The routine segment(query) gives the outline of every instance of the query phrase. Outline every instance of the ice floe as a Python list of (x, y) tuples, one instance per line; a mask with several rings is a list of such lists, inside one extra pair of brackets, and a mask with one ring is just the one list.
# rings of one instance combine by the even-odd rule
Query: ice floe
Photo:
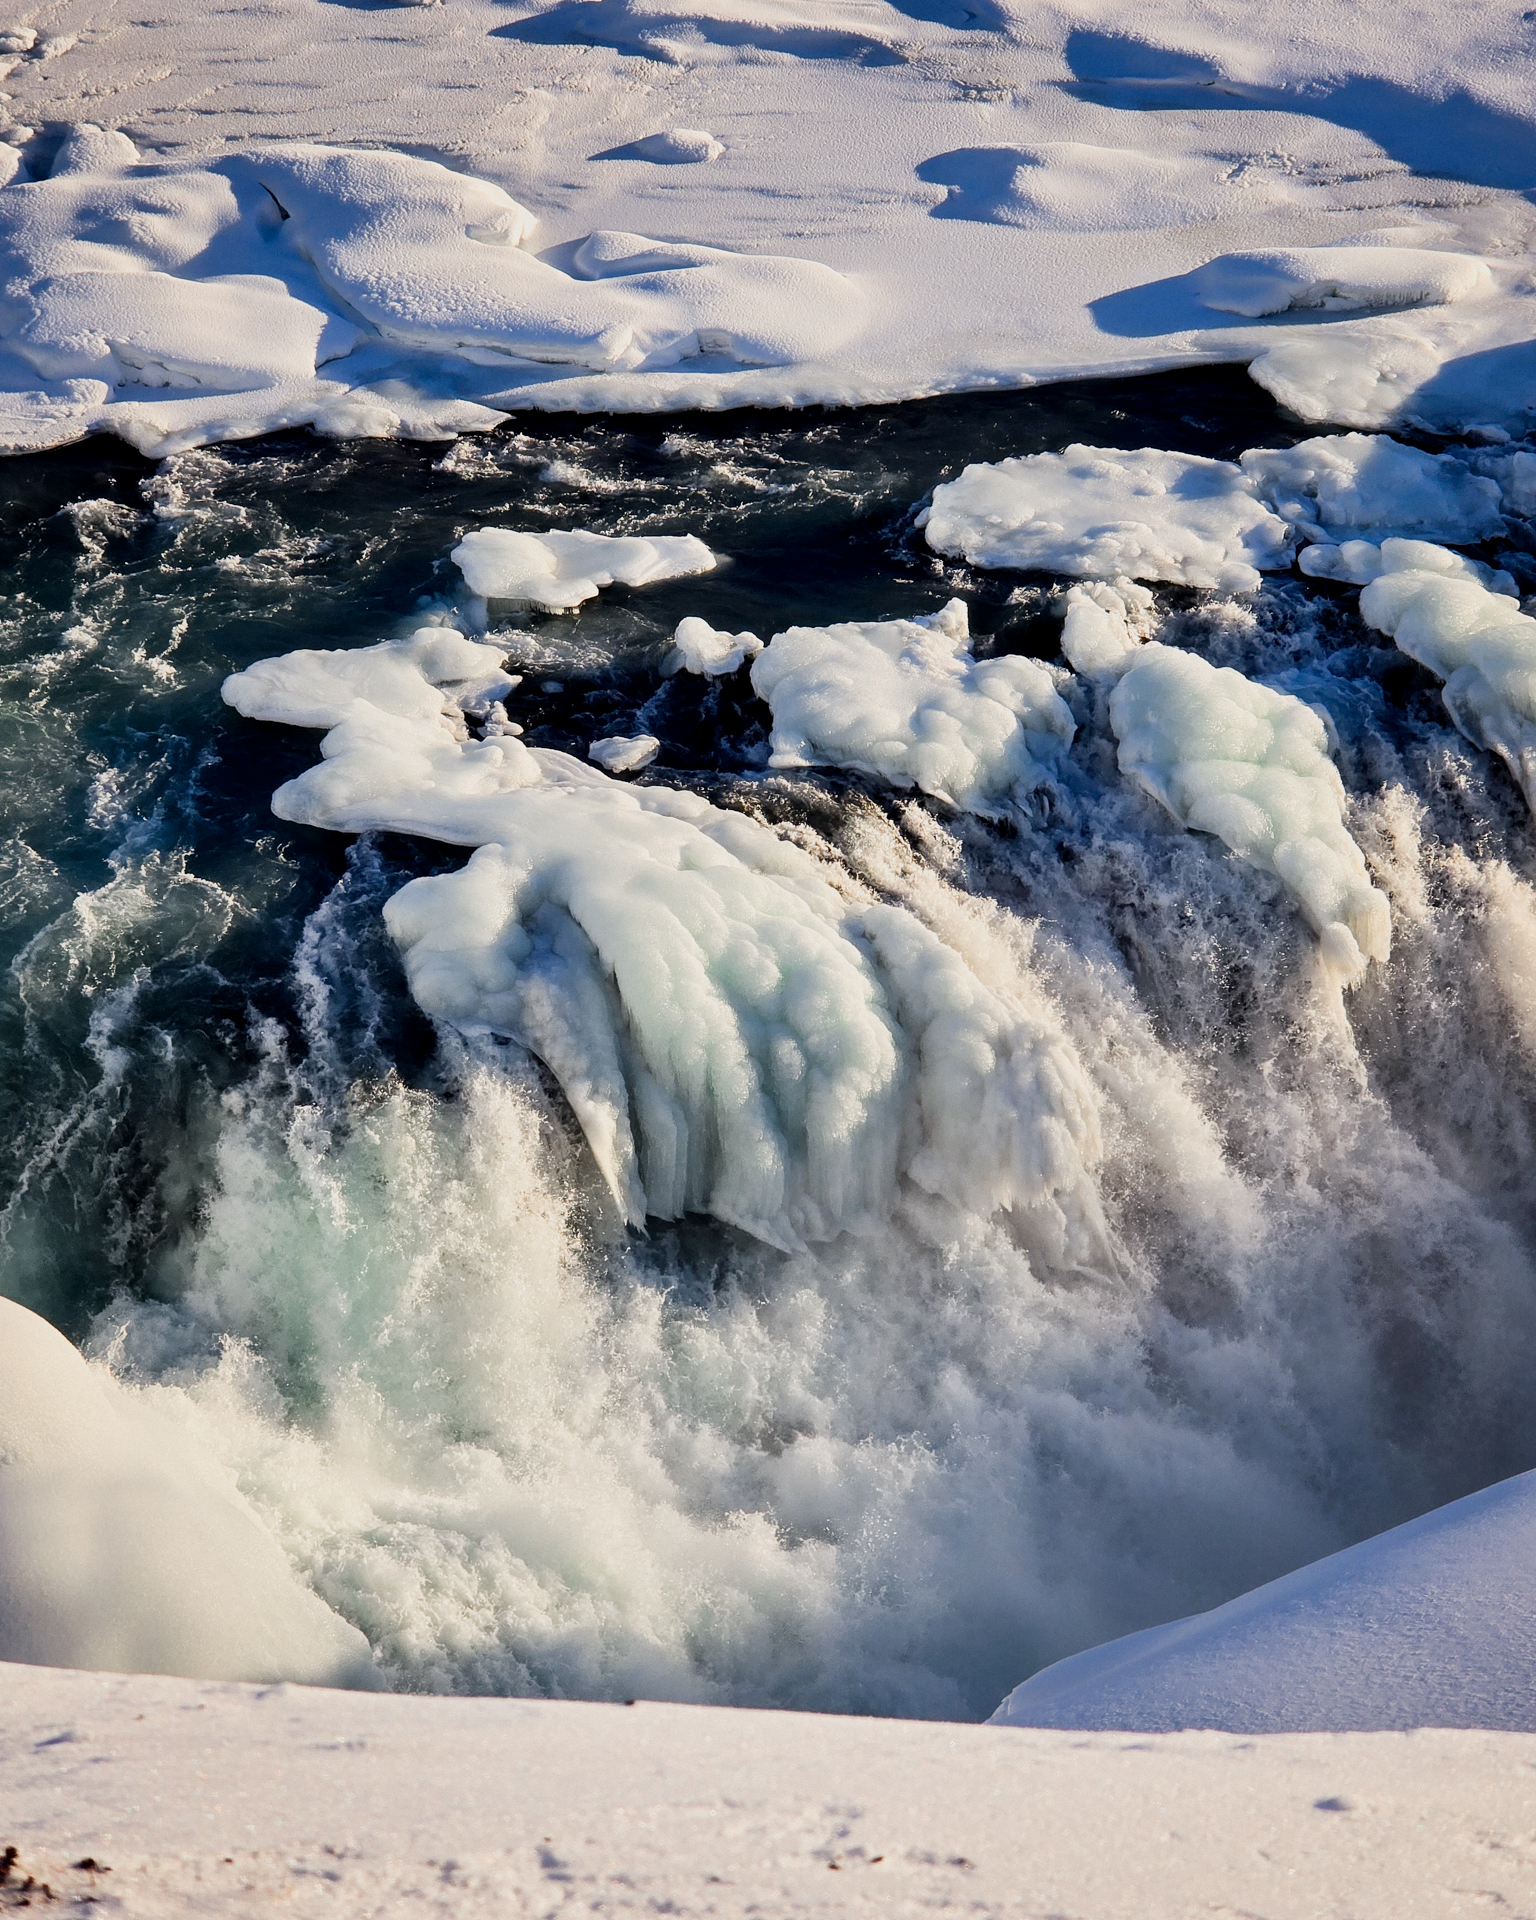
[(957, 479), (935, 488), (932, 503), (917, 519), (931, 548), (981, 567), (1049, 570), (1110, 580), (1117, 575), (1233, 591), (1256, 588), (1260, 572), (1290, 565), (1290, 530), (1232, 463), (1149, 448), (1127, 451), (1071, 445), (1060, 454), (1042, 454), (968, 466)]
[(761, 652), (764, 644), (757, 635), (745, 631), (733, 634), (715, 629), (698, 616), (689, 616), (680, 621), (673, 635), (673, 650), (664, 668), (666, 672), (685, 671), (707, 677), (717, 677), (735, 672), (749, 659)]
[(472, 593), (484, 599), (535, 605), (558, 612), (572, 609), (617, 582), (633, 587), (667, 579), (712, 571), (717, 557), (694, 535), (614, 537), (581, 530), (538, 533), (489, 526), (466, 533), (451, 553)]
[[(225, 699), (245, 712), (327, 726), (320, 763), (278, 789), (272, 804), (280, 818), (347, 832), (398, 830), (478, 849), (461, 872), (409, 882), (384, 910), (417, 1002), (431, 1015), (469, 1032), (506, 1034), (527, 1044), (557, 1075), (619, 1205), (632, 1222), (704, 1210), (787, 1248), (883, 1221), (904, 1178), (969, 1208), (1027, 1210), (1039, 1241), (1059, 1259), (1085, 1257), (1095, 1216), (1085, 1180), (1098, 1143), (1095, 1096), (1043, 998), (1036, 1009), (1006, 1002), (912, 913), (838, 891), (831, 872), (763, 826), (687, 793), (624, 785), (559, 752), (532, 750), (506, 732), (467, 738), (460, 710), (486, 693), (478, 646), (461, 653), (438, 635), (360, 652), (355, 673), (335, 673), (326, 654), (265, 661), (226, 682)], [(356, 691), (372, 670), (381, 673), (383, 705)], [(408, 659), (422, 684), (412, 698), (398, 684)], [(1017, 728), (1014, 711), (994, 699), (1000, 723)], [(939, 636), (946, 656), (964, 639)]]
[(1499, 481), (1475, 470), (1466, 456), (1428, 453), (1383, 435), (1355, 434), (1313, 437), (1285, 450), (1255, 449), (1242, 454), (1239, 464), (1269, 505), (1301, 535), (1316, 541), (1335, 540), (1345, 531), (1370, 530), (1379, 538), (1391, 534), (1420, 535), (1450, 542), (1477, 542), (1501, 531), (1503, 499)]
[(1446, 304), (1491, 291), (1494, 284), (1486, 261), (1462, 254), (1409, 248), (1344, 246), (1278, 249), (1229, 254), (1211, 261), (1194, 276), (1201, 298), (1208, 307), (1252, 318), (1298, 309), (1354, 310), (1427, 304)]
[(752, 687), (771, 706), (771, 766), (833, 765), (860, 768), (903, 788), (913, 786), (978, 814), (997, 814), (1048, 779), (1074, 732), (1074, 721), (1059, 692), (1060, 676), (1044, 663), (1012, 654), (982, 661), (972, 659), (966, 605), (957, 598), (933, 616), (791, 629), (776, 635), (751, 668)]
[(1317, 933), (1328, 964), (1346, 982), (1360, 978), (1369, 960), (1386, 961), (1391, 946), (1389, 901), (1370, 882), (1364, 857), (1344, 825), (1345, 792), (1328, 750), (1327, 730), (1318, 712), (1292, 695), (1254, 682), (1232, 668), (1217, 668), (1194, 654), (1153, 641), (1136, 651), (1110, 697), (1110, 719), (1118, 741), (1120, 770), (1167, 809), (1183, 826), (1216, 835), (1239, 857), (1279, 876)]
[(1380, 548), (1380, 571), (1362, 591), (1359, 611), (1368, 625), (1392, 636), (1398, 648), (1444, 680), (1443, 701), (1456, 726), (1473, 744), (1499, 754), (1536, 811), (1536, 620), (1521, 612), (1518, 600), (1488, 584), (1489, 575), (1458, 556), (1422, 542), (1386, 540)]
[(330, 1685), (369, 1685), (374, 1675), (367, 1641), (296, 1578), (277, 1543), (212, 1459), (201, 1456), (192, 1437), (146, 1398), (122, 1393), (104, 1368), (90, 1366), (54, 1328), (20, 1305), (0, 1297), (0, 1660), (255, 1681), (290, 1679)]

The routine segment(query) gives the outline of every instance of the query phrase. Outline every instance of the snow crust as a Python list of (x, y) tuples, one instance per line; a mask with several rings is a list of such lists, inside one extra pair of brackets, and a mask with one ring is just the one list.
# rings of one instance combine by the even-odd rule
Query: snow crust
[(1252, 318), (1306, 308), (1344, 310), (1448, 303), (1492, 291), (1492, 278), (1486, 261), (1452, 253), (1403, 248), (1338, 246), (1321, 248), (1267, 250), (1224, 255), (1210, 262), (1194, 276), (1201, 300), (1211, 308)]
[(0, 1659), (52, 1665), (249, 1680), (296, 1679), (318, 1684), (368, 1686), (373, 1670), (367, 1641), (296, 1578), (279, 1546), (220, 1467), (154, 1401), (122, 1392), (104, 1367), (90, 1366), (62, 1335), (21, 1305), (0, 1297)]
[(1246, 1733), (1463, 1727), (1530, 1729), (1536, 1724), (1536, 1626), (1525, 1600), (1536, 1542), (1536, 1473), (1502, 1482), (1276, 1580), (1209, 1612), (1125, 1637), (1048, 1666), (1015, 1689), (993, 1716), (993, 1725), (1157, 1731), (1199, 1727)]
[(862, 769), (901, 787), (914, 787), (973, 812), (993, 816), (1049, 779), (1076, 726), (1059, 690), (1060, 675), (1040, 662), (1014, 655), (977, 662), (971, 656), (966, 604), (956, 598), (936, 614), (916, 619), (791, 628), (776, 635), (751, 668), (752, 685), (773, 711), (770, 766), (785, 768), (830, 764)]
[(467, 533), (451, 553), (472, 592), (484, 599), (536, 605), (558, 612), (572, 609), (618, 581), (632, 587), (713, 570), (718, 560), (696, 536), (613, 537), (582, 530), (539, 533), (502, 528), (483, 528)]
[(1521, 612), (1518, 600), (1489, 586), (1487, 574), (1456, 555), (1423, 542), (1386, 540), (1380, 547), (1380, 573), (1361, 591), (1360, 612), (1367, 624), (1391, 636), (1401, 650), (1444, 679), (1443, 701), (1456, 726), (1473, 744), (1499, 754), (1536, 811), (1536, 620)]
[[(478, 849), (462, 871), (407, 883), (384, 909), (414, 996), (428, 1014), (465, 1031), (520, 1039), (554, 1071), (627, 1220), (704, 1210), (786, 1249), (879, 1225), (889, 1213), (901, 1178), (986, 1214), (1005, 1207), (1027, 1213), (1050, 1258), (1085, 1257), (1095, 1225), (1085, 1177), (1099, 1150), (1096, 1099), (1044, 998), (1034, 1009), (1000, 999), (955, 950), (906, 910), (838, 893), (827, 870), (764, 827), (689, 794), (622, 784), (561, 753), (527, 748), (508, 731), (467, 738), (461, 712), (491, 696), (485, 648), (435, 630), (357, 653), (345, 673), (324, 653), (265, 661), (225, 682), (225, 701), (251, 716), (326, 727), (321, 763), (277, 790), (272, 806), (280, 818), (346, 832), (398, 830)], [(981, 693), (1007, 728), (1018, 726), (1014, 710)], [(375, 671), (384, 697), (367, 697)], [(964, 638), (944, 637), (946, 658)]]
[(1327, 731), (1320, 714), (1297, 698), (1176, 648), (1153, 642), (1137, 650), (1111, 695), (1109, 709), (1123, 773), (1166, 808), (1182, 826), (1217, 835), (1239, 857), (1281, 879), (1319, 936), (1325, 960), (1346, 982), (1358, 981), (1368, 961), (1388, 959), (1392, 926), (1388, 898), (1371, 884), (1363, 855), (1344, 825), (1346, 799), (1341, 779), (1328, 753)]
[(1231, 463), (1148, 448), (1131, 452), (1073, 445), (1058, 453), (969, 465), (956, 480), (935, 487), (932, 503), (917, 519), (931, 548), (981, 567), (1048, 570), (1111, 579), (1117, 575), (1232, 591), (1256, 588), (1261, 572), (1290, 565), (1290, 534), (1284, 522), (1259, 499), (1243, 473)]

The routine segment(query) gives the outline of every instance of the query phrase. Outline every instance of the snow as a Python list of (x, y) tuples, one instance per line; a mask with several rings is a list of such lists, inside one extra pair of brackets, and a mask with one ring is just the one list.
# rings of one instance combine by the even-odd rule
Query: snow
[(664, 667), (665, 672), (684, 671), (707, 677), (716, 677), (736, 672), (748, 660), (761, 652), (764, 644), (757, 635), (746, 631), (734, 634), (715, 629), (698, 616), (689, 616), (680, 621), (673, 635), (673, 651)]
[(1232, 463), (1147, 448), (1132, 452), (1072, 445), (1059, 454), (1041, 454), (967, 466), (958, 478), (935, 488), (932, 503), (917, 519), (931, 548), (986, 568), (1040, 569), (1110, 579), (1119, 575), (1234, 592), (1258, 586), (1260, 571), (1282, 569), (1290, 564), (1290, 534), (1284, 523), (1257, 498), (1244, 473)]
[(588, 750), (588, 757), (610, 774), (621, 774), (639, 771), (652, 762), (660, 750), (660, 741), (654, 736), (643, 734), (632, 736), (610, 736), (593, 741)]
[(1292, 695), (1251, 681), (1234, 669), (1214, 667), (1198, 656), (1154, 641), (1135, 652), (1110, 697), (1110, 719), (1118, 740), (1120, 770), (1188, 828), (1214, 834), (1241, 858), (1281, 879), (1318, 935), (1326, 963), (1339, 978), (1352, 983), (1362, 978), (1367, 962), (1389, 957), (1391, 925), (1388, 899), (1371, 884), (1363, 855), (1344, 825), (1345, 797), (1342, 781), (1328, 754), (1327, 730), (1319, 713)]
[[(1087, 1170), (1098, 1153), (1097, 1109), (1084, 1073), (1042, 994), (1034, 1007), (1000, 999), (953, 948), (906, 910), (836, 892), (829, 872), (766, 828), (687, 793), (624, 785), (559, 752), (528, 749), (507, 729), (468, 739), (460, 708), (489, 699), (487, 649), (435, 630), (355, 654), (344, 672), (327, 653), (264, 661), (225, 682), (225, 700), (249, 714), (328, 727), (319, 763), (279, 789), (272, 803), (279, 818), (345, 832), (400, 830), (478, 849), (461, 871), (409, 882), (384, 909), (414, 996), (428, 1014), (469, 1034), (500, 1033), (529, 1045), (558, 1078), (619, 1208), (632, 1223), (704, 1210), (782, 1248), (876, 1227), (888, 1216), (901, 1176), (960, 1205), (1028, 1214), (1049, 1258), (1084, 1257), (1097, 1217), (1085, 1199)], [(1030, 663), (994, 662), (974, 670), (1012, 697)], [(996, 708), (995, 737), (1019, 726), (1013, 709), (978, 690), (969, 699)], [(923, 628), (946, 659), (964, 642)], [(1015, 771), (1023, 757), (1005, 742), (1002, 760)]]
[(477, 529), (465, 535), (451, 553), (472, 592), (484, 599), (537, 605), (553, 611), (568, 611), (618, 581), (632, 587), (713, 570), (718, 558), (695, 536), (614, 537), (581, 530), (540, 533), (493, 527)]
[(1431, 454), (1383, 435), (1353, 434), (1310, 438), (1287, 450), (1256, 449), (1242, 454), (1239, 464), (1271, 507), (1303, 536), (1315, 541), (1335, 540), (1345, 531), (1370, 530), (1376, 538), (1398, 533), (1457, 543), (1477, 543), (1502, 531), (1503, 494), (1498, 481), (1473, 470), (1465, 457)]
[(1281, 249), (1228, 254), (1211, 261), (1194, 276), (1202, 303), (1214, 309), (1253, 318), (1297, 309), (1322, 308), (1334, 311), (1449, 303), (1493, 290), (1488, 263), (1465, 255), (1407, 248), (1338, 246), (1306, 249)]
[(1380, 573), (1361, 591), (1360, 612), (1367, 624), (1393, 637), (1399, 649), (1444, 679), (1443, 701), (1456, 726), (1473, 744), (1499, 754), (1536, 811), (1536, 620), (1521, 612), (1518, 600), (1489, 586), (1461, 557), (1423, 542), (1387, 540), (1380, 548)]
[(1249, 1733), (1466, 1727), (1529, 1730), (1536, 1726), (1536, 1623), (1527, 1604), (1530, 1565), (1536, 1552), (1536, 1473), (1527, 1473), (1478, 1492), (1265, 1585), (1205, 1614), (1143, 1631), (1058, 1662), (1017, 1687), (992, 1718), (995, 1725), (1154, 1731), (1199, 1727)]
[(0, 1297), (0, 1660), (252, 1680), (297, 1679), (316, 1683), (370, 1685), (373, 1671), (368, 1642), (305, 1587), (228, 1476), (149, 1398), (126, 1394), (103, 1366), (91, 1366), (51, 1325), (19, 1305)]
[(8, 1894), (30, 1875), (70, 1911), (88, 1896), (139, 1920), (283, 1910), (350, 1920), (400, 1910), (545, 1914), (569, 1905), (621, 1915), (668, 1912), (779, 1920), (960, 1908), (986, 1914), (1058, 1913), (1093, 1920), (1237, 1911), (1293, 1920), (1352, 1913), (1455, 1914), (1530, 1910), (1529, 1781), (1536, 1744), (1525, 1734), (1452, 1732), (1275, 1736), (1083, 1734), (669, 1705), (407, 1698), (64, 1673), (13, 1665), (0, 1674), (8, 1708), (0, 1741), (0, 1793), (18, 1854)]
[(776, 634), (750, 670), (753, 688), (772, 708), (771, 767), (831, 765), (863, 769), (901, 787), (916, 787), (970, 811), (993, 816), (1050, 778), (1076, 727), (1058, 688), (1060, 676), (1040, 662), (1014, 655), (976, 662), (971, 656), (966, 603), (957, 599), (930, 617), (795, 628)]
[(1257, 13), (1224, 0), (1201, 16), (1111, 4), (1036, 16), (1015, 3), (716, 1), (685, 9), (661, 0), (456, 0), (453, 6), (317, 11), (309, 0), (201, 11), (177, 0), (142, 18), (100, 16), (82, 0), (50, 0), (48, 32), (17, 29), (0, 121), (0, 289), (0, 443), (19, 449), (114, 430), (151, 453), (307, 421), (321, 432), (452, 437), (531, 405), (611, 410), (855, 402), (1213, 361), (1238, 361), (1306, 419), (1356, 426), (1529, 426), (1533, 127), (1523, 74), (1528, 28), (1513, 0), (1465, 11), (1388, 5)]

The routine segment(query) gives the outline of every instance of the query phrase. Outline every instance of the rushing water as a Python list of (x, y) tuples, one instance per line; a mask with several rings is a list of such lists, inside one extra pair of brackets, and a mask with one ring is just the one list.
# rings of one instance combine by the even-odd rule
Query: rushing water
[[(1296, 435), (1240, 372), (1206, 372), (845, 414), (622, 423), (536, 420), (451, 448), (284, 438), (146, 462), (106, 442), (0, 466), (9, 591), (0, 618), (3, 994), (2, 1283), (167, 1407), (226, 1465), (315, 1589), (368, 1634), (391, 1685), (428, 1689), (682, 1698), (931, 1716), (978, 1717), (1043, 1660), (1201, 1606), (1536, 1461), (1536, 1220), (1533, 1216), (1536, 894), (1530, 817), (1505, 772), (1451, 731), (1430, 679), (1358, 624), (1348, 592), (1273, 579), (1250, 606), (1167, 592), (1168, 637), (1329, 708), (1357, 835), (1394, 907), (1394, 957), (1341, 1002), (1278, 886), (1162, 816), (1118, 779), (1106, 718), (1082, 695), (1074, 777), (1016, 833), (834, 775), (763, 776), (764, 711), (746, 682), (661, 677), (668, 635), (686, 612), (733, 630), (931, 610), (961, 591), (983, 650), (1056, 651), (1050, 583), (943, 567), (912, 536), (914, 506), (963, 462), (1084, 441), (1227, 455)], [(347, 844), (273, 819), (271, 790), (315, 759), (315, 736), (242, 722), (219, 703), (223, 675), (266, 654), (375, 641), (453, 596), (455, 535), (484, 522), (698, 533), (731, 562), (710, 578), (623, 591), (509, 637), (528, 740), (564, 748), (643, 727), (664, 743), (648, 776), (759, 814), (949, 931), (983, 973), (1047, 993), (1100, 1093), (1105, 1255), (1064, 1275), (1036, 1260), (1010, 1227), (911, 1191), (883, 1233), (786, 1256), (706, 1219), (625, 1232), (551, 1083), (527, 1062), (435, 1032), (409, 1002), (379, 907), (404, 880), (464, 856), (398, 836)]]

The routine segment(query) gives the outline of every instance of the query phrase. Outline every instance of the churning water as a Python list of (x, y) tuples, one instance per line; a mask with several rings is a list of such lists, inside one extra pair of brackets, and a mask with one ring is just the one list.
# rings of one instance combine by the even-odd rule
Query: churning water
[[(1082, 694), (1073, 775), (1015, 832), (842, 775), (764, 775), (765, 714), (742, 673), (722, 683), (660, 673), (673, 625), (690, 612), (732, 631), (930, 611), (961, 592), (984, 651), (1056, 652), (1051, 581), (970, 573), (934, 560), (912, 535), (912, 509), (963, 462), (1087, 442), (1226, 455), (1295, 437), (1240, 372), (1204, 372), (840, 415), (632, 423), (541, 420), (451, 448), (278, 439), (147, 462), (104, 442), (0, 466), (9, 591), (0, 613), (4, 1132), (0, 1285), (83, 1342), (225, 1464), (306, 1580), (369, 1638), (389, 1684), (418, 1689), (682, 1699), (976, 1718), (1037, 1665), (1100, 1639), (1193, 1610), (1536, 1461), (1536, 1081), (1536, 866), (1529, 814), (1503, 769), (1453, 733), (1430, 678), (1359, 625), (1350, 593), (1284, 577), (1245, 605), (1165, 592), (1166, 637), (1328, 708), (1357, 837), (1394, 909), (1394, 957), (1342, 1000), (1278, 884), (1172, 822), (1118, 777), (1106, 715)], [(625, 1230), (552, 1083), (512, 1049), (470, 1046), (414, 1011), (379, 909), (407, 877), (461, 865), (461, 853), (393, 836), (346, 842), (274, 820), (270, 793), (316, 758), (315, 736), (240, 721), (218, 699), (227, 672), (294, 647), (361, 645), (408, 629), (454, 592), (453, 539), (482, 522), (697, 533), (732, 563), (711, 577), (625, 592), (507, 637), (528, 741), (581, 751), (596, 736), (649, 730), (664, 746), (647, 776), (763, 818), (942, 930), (986, 979), (1049, 999), (1099, 1094), (1103, 1255), (1065, 1272), (1034, 1257), (1019, 1230), (910, 1189), (883, 1232), (784, 1255), (708, 1219)]]

